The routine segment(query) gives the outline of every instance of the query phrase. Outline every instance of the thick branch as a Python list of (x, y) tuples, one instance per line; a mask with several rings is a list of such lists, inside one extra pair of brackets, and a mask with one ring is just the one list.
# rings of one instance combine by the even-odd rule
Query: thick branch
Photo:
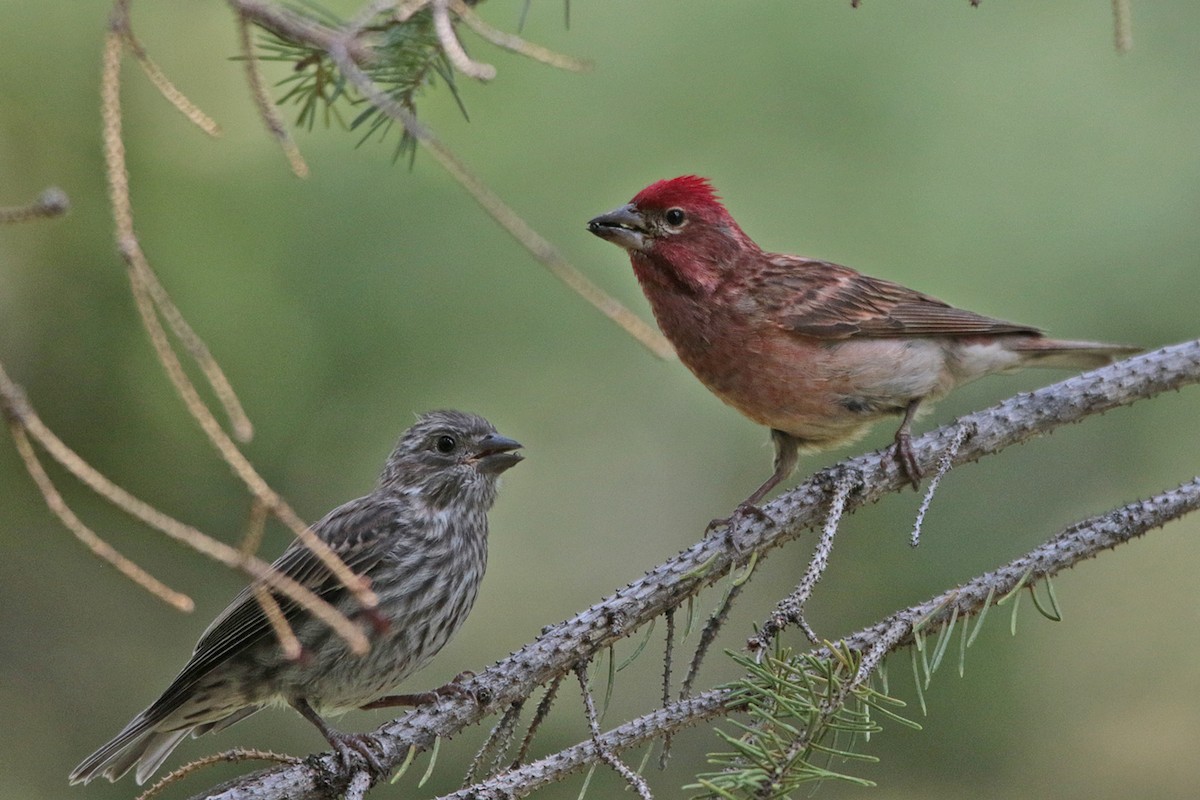
[[(564, 622), (546, 629), (539, 638), (465, 684), (486, 702), (448, 700), (412, 712), (381, 727), (375, 734), (382, 760), (394, 767), (402, 762), (410, 746), (429, 748), (436, 737), (447, 737), (529, 695), (539, 685), (559, 676), (719, 579), (750, 550), (764, 553), (823, 523), (829, 479), (820, 473), (763, 508), (779, 524), (771, 525), (748, 515), (730, 536), (707, 537), (598, 604)], [(1063, 425), (1169, 390), (1200, 382), (1200, 341), (1192, 341), (1145, 354), (1009, 400), (913, 440), (914, 453), (922, 468), (930, 469), (965, 424), (972, 432), (953, 459), (954, 464), (970, 462)], [(1051, 551), (1014, 568), (1018, 579), (1034, 566), (1033, 578), (1093, 554), (1151, 528), (1196, 506), (1195, 482), (1173, 492), (1076, 526), (1046, 546)], [(303, 765), (278, 768), (242, 777), (200, 796), (208, 798), (324, 798), (345, 790), (350, 776), (332, 753), (310, 758)], [(861, 487), (846, 499), (847, 512), (909, 484), (887, 451), (851, 458), (834, 469), (840, 473), (850, 469), (863, 477)], [(847, 639), (852, 648), (864, 650), (895, 620), (887, 620)], [(956, 602), (983, 602), (987, 592), (970, 594), (962, 587), (951, 592)], [(1009, 574), (1002, 571), (982, 577), (989, 581), (1008, 580)], [(712, 693), (686, 702), (698, 703)]]
[[(846, 637), (845, 642), (859, 652), (867, 652), (886, 641), (889, 653), (911, 644), (913, 627), (919, 624), (925, 633), (936, 633), (957, 612), (957, 618), (978, 614), (990, 597), (997, 600), (1025, 583), (1058, 574), (1082, 560), (1126, 542), (1200, 507), (1200, 477), (1175, 489), (1075, 524), (1048, 542), (1004, 566)], [(598, 738), (603, 750), (618, 753), (648, 742), (669, 732), (738, 710), (729, 705), (730, 691), (717, 689), (668, 706), (632, 720)], [(440, 800), (500, 797), (507, 798), (522, 797), (593, 763), (600, 757), (594, 744), (589, 740), (445, 797)], [(908, 632), (888, 643), (888, 638), (898, 625)], [(815, 652), (823, 658), (831, 654), (823, 647)]]

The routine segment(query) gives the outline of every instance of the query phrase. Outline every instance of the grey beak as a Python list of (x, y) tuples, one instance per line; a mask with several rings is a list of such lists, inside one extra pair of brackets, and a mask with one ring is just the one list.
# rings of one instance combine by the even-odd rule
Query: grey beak
[(480, 443), (474, 460), (479, 470), (489, 474), (498, 475), (523, 460), (523, 456), (515, 452), (511, 452), (523, 447), (520, 443), (512, 439), (496, 434), (488, 434)]
[(643, 250), (648, 243), (649, 237), (645, 227), (645, 219), (635, 205), (627, 204), (594, 218), (587, 223), (588, 231), (627, 250)]

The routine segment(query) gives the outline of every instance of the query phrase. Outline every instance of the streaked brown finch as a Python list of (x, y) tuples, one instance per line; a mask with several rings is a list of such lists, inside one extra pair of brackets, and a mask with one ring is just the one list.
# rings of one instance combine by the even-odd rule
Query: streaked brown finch
[(203, 633), (189, 661), (162, 695), (70, 774), (71, 783), (88, 782), (100, 775), (114, 781), (136, 766), (136, 782), (143, 783), (185, 737), (224, 729), (269, 705), (288, 704), (313, 723), (346, 761), (361, 756), (374, 770), (382, 769), (364, 736), (336, 731), (321, 715), (355, 708), (410, 704), (418, 695), (389, 695), (396, 685), (431, 659), (461, 627), (473, 605), (487, 561), (487, 514), (495, 500), (499, 475), (522, 460), (517, 442), (502, 436), (484, 418), (454, 410), (424, 413), (400, 438), (372, 492), (332, 510), (311, 528), (355, 573), (368, 579), (379, 603), (367, 616), (321, 561), (297, 539), (273, 564), (280, 572), (306, 586), (352, 620), (361, 621), (371, 647), (363, 657), (352, 654), (344, 640), (299, 605), (281, 595), (274, 596), (303, 648), (299, 659), (286, 659), (251, 588), (245, 588)]

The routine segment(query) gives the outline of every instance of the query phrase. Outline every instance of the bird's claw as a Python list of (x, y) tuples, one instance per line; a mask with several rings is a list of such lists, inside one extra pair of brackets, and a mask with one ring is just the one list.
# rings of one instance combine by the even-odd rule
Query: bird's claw
[(705, 537), (710, 536), (721, 529), (725, 529), (727, 538), (736, 553), (741, 554), (743, 549), (734, 536), (734, 529), (738, 527), (740, 523), (748, 518), (752, 517), (773, 528), (777, 525), (776, 521), (758, 506), (748, 502), (743, 502), (737, 506), (730, 516), (711, 520), (705, 530)]
[(429, 693), (436, 699), (447, 697), (469, 699), (478, 704), (486, 703), (491, 694), (486, 690), (468, 687), (464, 685), (465, 682), (474, 678), (476, 674), (470, 670), (463, 670), (448, 682), (436, 688)]
[(355, 768), (360, 760), (377, 775), (381, 776), (387, 774), (389, 770), (388, 766), (384, 764), (375, 748), (375, 740), (369, 734), (353, 733), (342, 733), (338, 732), (329, 737), (330, 744), (334, 747), (343, 763), (349, 768)]

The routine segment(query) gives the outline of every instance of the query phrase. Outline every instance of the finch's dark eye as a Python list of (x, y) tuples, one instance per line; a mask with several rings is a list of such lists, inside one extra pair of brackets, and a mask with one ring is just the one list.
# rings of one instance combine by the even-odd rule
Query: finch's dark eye
[(447, 454), (451, 452), (455, 449), (457, 443), (455, 437), (448, 435), (440, 435), (435, 442), (435, 447), (440, 453)]
[(680, 208), (670, 208), (665, 214), (665, 219), (668, 224), (676, 227), (683, 224), (686, 219), (686, 213)]

